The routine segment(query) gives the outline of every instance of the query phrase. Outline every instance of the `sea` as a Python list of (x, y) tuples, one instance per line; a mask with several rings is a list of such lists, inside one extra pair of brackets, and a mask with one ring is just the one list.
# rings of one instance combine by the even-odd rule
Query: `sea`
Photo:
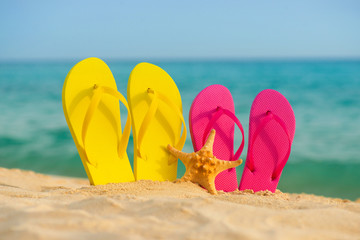
[[(248, 128), (250, 107), (256, 95), (264, 89), (274, 89), (282, 93), (292, 105), (296, 119), (296, 131), (289, 160), (283, 171), (278, 187), (282, 192), (315, 194), (324, 196), (354, 200), (360, 198), (360, 60), (292, 60), (157, 60), (150, 62), (159, 66), (169, 73), (178, 86), (183, 101), (183, 112), (187, 125), (190, 106), (196, 95), (207, 86), (214, 84), (222, 84), (231, 91), (235, 105), (235, 111), (244, 128), (246, 145), (248, 141)], [(61, 98), (63, 83), (68, 72), (80, 59), (64, 61), (52, 61), (0, 62), (0, 167), (25, 169), (47, 174), (87, 178), (64, 117)], [(127, 83), (130, 71), (141, 61), (105, 60), (115, 76), (119, 92), (126, 96)], [(184, 149), (186, 153), (193, 150), (189, 131)], [(235, 149), (241, 143), (240, 130), (235, 130)], [(133, 141), (131, 136), (128, 148), (129, 159), (133, 160)], [(184, 174), (185, 168), (179, 160), (178, 173), (179, 178)], [(122, 122), (125, 122), (127, 112), (121, 107)], [(240, 180), (244, 164), (237, 168), (238, 178)], [(246, 160), (247, 146), (240, 157)]]

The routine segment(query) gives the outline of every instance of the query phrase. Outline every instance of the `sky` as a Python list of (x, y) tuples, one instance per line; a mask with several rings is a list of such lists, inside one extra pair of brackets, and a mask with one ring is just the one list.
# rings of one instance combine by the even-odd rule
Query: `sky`
[(119, 59), (157, 58), (162, 59), (214, 59), (281, 58), (360, 58), (360, 0), (313, 0), (293, 1), (285, 0), (261, 1), (238, 1), (186, 0), (182, 1), (168, 0), (120, 1), (64, 0), (60, 1), (36, 0), (27, 1), (15, 0), (0, 0), (0, 61), (50, 59), (57, 60), (92, 57)]

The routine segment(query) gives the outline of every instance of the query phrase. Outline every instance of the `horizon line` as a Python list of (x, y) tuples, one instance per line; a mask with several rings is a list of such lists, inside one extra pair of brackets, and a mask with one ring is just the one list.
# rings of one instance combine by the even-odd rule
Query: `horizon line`
[[(174, 57), (176, 58), (168, 57), (128, 57), (124, 58), (118, 57), (96, 57), (109, 62), (137, 62), (139, 61), (144, 62), (148, 61), (167, 62), (237, 62), (250, 62), (273, 61), (360, 61), (360, 56), (354, 57), (347, 57), (335, 56), (331, 57), (317, 56), (311, 57), (306, 57)], [(7, 59), (0, 59), (0, 63), (25, 63), (48, 62), (61, 62), (80, 61), (89, 57), (71, 57), (67, 58), (29, 58)]]

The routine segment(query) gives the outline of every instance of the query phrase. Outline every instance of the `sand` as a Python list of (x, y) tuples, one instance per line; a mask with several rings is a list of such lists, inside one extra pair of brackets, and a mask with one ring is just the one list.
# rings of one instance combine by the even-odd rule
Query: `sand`
[(173, 239), (333, 239), (360, 239), (360, 203), (347, 200), (329, 198), (305, 194), (289, 194), (278, 191), (275, 193), (263, 192), (255, 194), (248, 192), (219, 193), (215, 197), (194, 183), (182, 183), (141, 181), (129, 183), (111, 184), (100, 186), (90, 186), (86, 179), (80, 179), (45, 175), (23, 170), (0, 168), (0, 239)]

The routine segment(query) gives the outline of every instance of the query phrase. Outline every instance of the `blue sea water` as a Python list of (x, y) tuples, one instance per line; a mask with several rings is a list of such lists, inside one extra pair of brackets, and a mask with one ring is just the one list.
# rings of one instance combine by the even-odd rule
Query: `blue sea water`
[[(152, 62), (168, 72), (177, 84), (183, 100), (184, 119), (188, 120), (188, 114), (192, 100), (202, 89), (212, 84), (221, 84), (229, 88), (234, 98), (236, 114), (244, 126), (247, 144), (248, 117), (252, 101), (261, 90), (270, 88), (281, 92), (290, 101), (295, 113), (297, 126), (291, 155), (278, 186), (283, 192), (312, 193), (327, 196), (354, 199), (360, 198), (360, 61), (320, 61), (310, 60), (294, 61), (217, 61), (164, 61)], [(62, 85), (67, 74), (76, 61), (48, 62), (0, 63), (0, 167), (27, 169), (50, 174), (82, 177), (86, 175), (64, 118), (61, 100)], [(117, 82), (119, 91), (125, 95), (129, 74), (137, 62), (129, 61), (107, 61)], [(184, 151), (193, 152), (189, 132)], [(133, 152), (132, 138), (127, 149), (131, 160)], [(236, 132), (235, 144), (241, 144), (240, 132)], [(179, 163), (178, 178), (184, 173), (184, 166)], [(126, 119), (126, 111), (121, 107), (123, 123)], [(243, 164), (237, 169), (240, 180)], [(241, 158), (246, 159), (246, 146)]]

